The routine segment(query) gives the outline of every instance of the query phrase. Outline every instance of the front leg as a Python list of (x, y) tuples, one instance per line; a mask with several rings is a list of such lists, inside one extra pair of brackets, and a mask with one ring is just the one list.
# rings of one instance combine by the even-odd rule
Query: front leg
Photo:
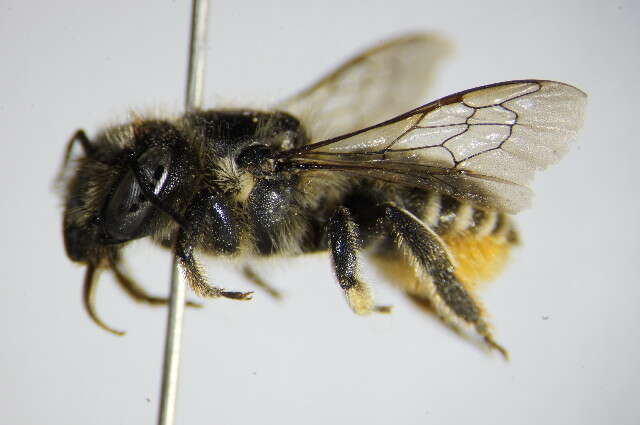
[[(154, 306), (165, 305), (169, 303), (169, 299), (164, 297), (154, 296), (150, 294), (124, 271), (121, 265), (120, 259), (116, 256), (111, 256), (108, 260), (110, 269), (113, 273), (116, 279), (116, 281), (125, 292), (136, 302), (143, 303)], [(202, 307), (202, 305), (187, 300), (186, 305), (189, 307)]]
[(444, 321), (457, 328), (459, 324), (465, 324), (473, 326), (478, 334), (482, 336), (489, 347), (496, 349), (508, 360), (508, 353), (503, 347), (496, 343), (483, 316), (483, 312), (480, 306), (466, 287), (456, 276), (452, 258), (444, 243), (436, 233), (407, 210), (388, 204), (385, 208), (385, 220), (392, 232), (397, 244), (414, 268), (418, 280), (415, 287), (405, 288), (412, 294), (427, 298)]
[(201, 267), (198, 262), (193, 253), (193, 246), (187, 242), (188, 238), (185, 233), (181, 232), (176, 248), (175, 255), (177, 256), (184, 275), (189, 285), (194, 292), (201, 297), (212, 298), (224, 297), (233, 299), (246, 300), (251, 299), (252, 292), (245, 292), (227, 291), (222, 288), (209, 285), (204, 276)]
[(202, 269), (194, 255), (194, 246), (188, 241), (191, 239), (188, 232), (181, 229), (178, 238), (175, 250), (175, 255), (177, 256), (184, 275), (189, 285), (194, 292), (201, 297), (212, 298), (222, 297), (241, 300), (250, 300), (253, 292), (245, 292), (227, 291), (221, 288), (209, 285), (203, 274)]
[(186, 225), (180, 228), (175, 248), (175, 254), (178, 258), (180, 266), (189, 285), (195, 293), (203, 297), (213, 298), (222, 297), (243, 300), (251, 299), (252, 292), (245, 292), (227, 291), (221, 288), (209, 285), (195, 256), (194, 251), (196, 246), (205, 247), (209, 250), (223, 254), (232, 254), (238, 250), (239, 240), (237, 222), (233, 217), (232, 211), (220, 196), (214, 193), (201, 195), (193, 201), (184, 217)]
[(358, 253), (360, 249), (360, 244), (357, 224), (352, 220), (349, 210), (343, 207), (339, 207), (329, 221), (327, 228), (328, 243), (335, 272), (340, 286), (344, 291), (348, 302), (352, 310), (358, 314), (367, 314), (373, 311), (380, 312), (389, 312), (389, 307), (375, 306), (368, 286), (360, 280), (359, 275)]

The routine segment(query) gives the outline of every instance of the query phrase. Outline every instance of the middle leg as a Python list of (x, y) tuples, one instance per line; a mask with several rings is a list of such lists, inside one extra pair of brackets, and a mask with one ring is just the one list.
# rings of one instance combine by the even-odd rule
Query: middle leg
[(262, 289), (269, 295), (275, 299), (279, 300), (282, 299), (282, 293), (277, 289), (272, 286), (259, 276), (255, 271), (249, 264), (245, 264), (242, 269), (242, 272), (245, 278), (258, 287)]
[(368, 286), (360, 280), (358, 254), (360, 247), (358, 229), (348, 209), (339, 206), (329, 221), (327, 228), (328, 243), (335, 272), (340, 286), (344, 291), (350, 307), (356, 314), (367, 314), (373, 312), (387, 313), (391, 309), (386, 306), (375, 306)]

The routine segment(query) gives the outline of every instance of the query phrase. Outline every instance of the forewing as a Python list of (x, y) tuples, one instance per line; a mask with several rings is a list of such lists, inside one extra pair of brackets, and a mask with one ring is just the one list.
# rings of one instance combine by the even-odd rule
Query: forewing
[(438, 36), (426, 34), (414, 34), (391, 40), (366, 51), (346, 63), (308, 89), (276, 106), (280, 110), (286, 111), (301, 119), (312, 140), (321, 140), (361, 129), (390, 118), (420, 104), (425, 97), (426, 90), (432, 79), (436, 66), (450, 49), (449, 44)]
[(530, 80), (500, 83), (469, 90), (446, 97), (382, 123), (353, 133), (316, 143), (285, 153), (282, 161), (292, 167), (308, 170), (338, 170), (406, 185), (436, 190), (479, 205), (513, 213), (525, 208), (530, 202), (531, 192), (527, 187), (536, 170), (543, 169), (559, 160), (568, 149), (582, 123), (587, 96), (577, 88), (559, 82)]

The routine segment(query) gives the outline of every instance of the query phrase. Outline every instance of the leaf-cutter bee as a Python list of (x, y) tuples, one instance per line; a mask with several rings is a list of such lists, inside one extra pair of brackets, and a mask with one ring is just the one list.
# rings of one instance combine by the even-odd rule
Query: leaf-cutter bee
[(288, 256), (328, 250), (337, 279), (351, 309), (359, 314), (388, 310), (374, 303), (367, 284), (359, 278), (359, 256), (363, 250), (412, 276), (398, 279), (398, 283), (412, 298), (429, 304), (446, 323), (457, 329), (473, 329), (489, 346), (507, 355), (491, 334), (482, 308), (474, 294), (473, 285), (498, 273), (518, 237), (509, 215), (527, 207), (532, 193), (527, 187), (535, 171), (556, 162), (566, 151), (581, 125), (587, 95), (568, 84), (541, 80), (509, 81), (458, 92), (401, 114), (406, 105), (419, 104), (423, 87), (448, 45), (430, 34), (400, 37), (362, 53), (308, 89), (276, 106), (275, 111), (241, 110), (198, 110), (173, 120), (141, 119), (102, 131), (92, 141), (80, 129), (68, 143), (63, 169), (67, 169), (74, 145), (79, 142), (83, 151), (72, 174), (67, 171), (63, 232), (66, 251), (71, 260), (85, 264), (84, 301), (91, 318), (104, 329), (117, 333), (98, 318), (93, 300), (97, 269), (106, 268), (113, 272), (118, 282), (138, 301), (161, 304), (165, 299), (150, 296), (122, 271), (120, 249), (134, 239), (148, 237), (175, 252), (190, 288), (200, 296), (246, 299), (251, 295), (209, 285), (196, 259), (196, 252), (222, 256)]

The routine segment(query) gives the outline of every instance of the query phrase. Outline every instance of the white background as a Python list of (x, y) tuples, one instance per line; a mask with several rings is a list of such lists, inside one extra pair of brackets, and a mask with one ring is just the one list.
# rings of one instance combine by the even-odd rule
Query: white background
[[(377, 1), (257, 2), (213, 1), (206, 89), (208, 106), (265, 106), (309, 84), (355, 52), (389, 36), (413, 30), (438, 31), (457, 44), (456, 54), (444, 65), (429, 99), (483, 84), (521, 78), (547, 78), (571, 83), (590, 94), (587, 121), (579, 142), (566, 159), (537, 178), (535, 206), (517, 217), (524, 242), (505, 273), (480, 293), (491, 315), (498, 340), (512, 352), (510, 364), (453, 334), (430, 315), (425, 315), (370, 269), (366, 273), (381, 302), (395, 305), (392, 316), (357, 318), (347, 308), (324, 255), (281, 262), (259, 270), (287, 296), (280, 304), (258, 290), (252, 303), (210, 300), (204, 310), (187, 312), (178, 418), (179, 424), (305, 423), (436, 424), (638, 424), (640, 367), (638, 356), (640, 203), (637, 199), (639, 137), (638, 130), (640, 11), (637, 1), (549, 1), (511, 2)], [(82, 269), (66, 259), (61, 241), (61, 201), (50, 187), (68, 137), (80, 126), (93, 135), (100, 127), (126, 119), (129, 111), (182, 110), (189, 11), (187, 2), (0, 1), (0, 162), (2, 237), (0, 299), (0, 422), (15, 424), (150, 424), (156, 421), (166, 309), (135, 305), (103, 274), (98, 300), (98, 311), (107, 322), (129, 332), (119, 339), (95, 327), (81, 306)], [(126, 252), (138, 280), (155, 293), (167, 292), (170, 255), (140, 242)], [(251, 289), (229, 264), (207, 263), (211, 281), (231, 289)]]

